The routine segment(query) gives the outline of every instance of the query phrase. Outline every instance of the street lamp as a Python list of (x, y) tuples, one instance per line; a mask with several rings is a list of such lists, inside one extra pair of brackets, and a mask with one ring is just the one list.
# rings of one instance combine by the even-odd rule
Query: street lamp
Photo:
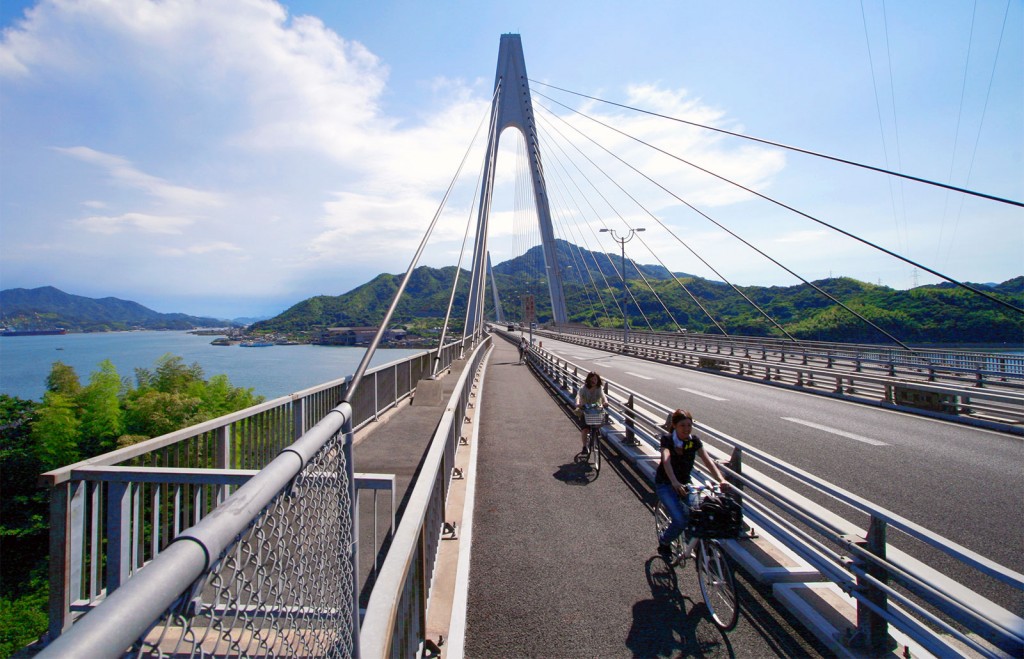
[(622, 309), (624, 322), (623, 345), (623, 352), (626, 352), (626, 346), (628, 342), (628, 310), (627, 306), (628, 292), (625, 275), (625, 254), (624, 252), (625, 244), (631, 240), (636, 233), (645, 231), (644, 227), (643, 228), (630, 229), (628, 234), (623, 238), (619, 238), (613, 229), (600, 229), (600, 232), (609, 232), (613, 240), (620, 243), (622, 259), (622, 269), (621, 273), (623, 288), (623, 304)]

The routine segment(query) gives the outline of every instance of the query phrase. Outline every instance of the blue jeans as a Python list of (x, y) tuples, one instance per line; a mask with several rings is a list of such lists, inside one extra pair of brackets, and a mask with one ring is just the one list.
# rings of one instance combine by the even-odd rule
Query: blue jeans
[(669, 544), (681, 535), (685, 529), (688, 521), (691, 500), (694, 495), (690, 494), (685, 502), (670, 483), (660, 483), (655, 486), (656, 493), (671, 517), (671, 522), (659, 539), (660, 544), (665, 545)]

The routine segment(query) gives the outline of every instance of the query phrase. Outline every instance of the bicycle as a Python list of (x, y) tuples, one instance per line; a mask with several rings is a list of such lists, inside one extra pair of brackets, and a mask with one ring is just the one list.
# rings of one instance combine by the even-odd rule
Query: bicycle
[[(691, 507), (691, 520), (685, 533), (670, 544), (671, 556), (667, 561), (670, 567), (685, 566), (686, 560), (693, 557), (702, 596), (715, 625), (723, 631), (729, 631), (736, 626), (738, 619), (738, 605), (737, 592), (733, 571), (717, 537), (737, 537), (740, 529), (734, 519), (727, 528), (701, 528), (700, 507), (699, 503)], [(657, 535), (659, 541), (671, 518), (660, 499), (654, 511)], [(695, 493), (701, 503), (701, 494), (706, 491), (712, 496), (717, 497), (721, 495), (717, 489), (710, 489), (702, 485), (687, 485), (688, 499)], [(684, 535), (690, 537), (684, 541)]]
[(587, 462), (590, 468), (595, 472), (595, 476), (599, 473), (601, 466), (601, 457), (599, 448), (601, 436), (601, 427), (604, 423), (604, 411), (599, 405), (593, 404), (583, 406), (584, 422), (589, 428), (589, 435), (587, 447)]

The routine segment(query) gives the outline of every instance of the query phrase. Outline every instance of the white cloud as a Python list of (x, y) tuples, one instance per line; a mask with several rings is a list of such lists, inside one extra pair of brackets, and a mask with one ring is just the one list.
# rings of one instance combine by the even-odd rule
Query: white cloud
[(171, 184), (161, 178), (147, 174), (137, 169), (127, 160), (121, 157), (105, 153), (83, 146), (54, 149), (59, 152), (85, 162), (95, 165), (104, 169), (116, 184), (143, 192), (162, 201), (183, 205), (204, 206), (222, 206), (225, 202), (220, 195), (190, 188)]
[(158, 250), (161, 255), (172, 257), (180, 257), (192, 255), (202, 255), (217, 252), (232, 252), (237, 253), (245, 251), (241, 247), (235, 244), (227, 242), (213, 242), (211, 243), (199, 244), (190, 246), (185, 248), (174, 248), (168, 247)]
[(76, 223), (91, 232), (106, 234), (120, 233), (129, 229), (134, 229), (144, 233), (169, 234), (182, 234), (185, 228), (194, 223), (194, 220), (180, 217), (164, 217), (140, 213), (127, 213), (117, 216), (93, 216), (77, 220)]
[[(25, 189), (25, 205), (39, 206), (38, 217), (3, 245), (4, 254), (59, 230), (45, 218), (65, 218), (83, 203), (90, 211), (76, 226), (100, 237), (75, 246), (74, 258), (131, 260), (135, 244), (152, 261), (133, 269), (136, 279), (153, 276), (152, 289), (165, 276), (156, 262), (215, 253), (261, 265), (222, 271), (217, 259), (195, 259), (188, 274), (194, 290), (222, 287), (242, 295), (314, 281), (342, 268), (355, 285), (382, 271), (402, 271), (417, 247), (477, 127), (489, 114), (489, 81), (437, 77), (425, 82), (441, 101), (418, 108), (416, 117), (389, 117), (380, 108), (390, 72), (383, 62), (359, 42), (344, 38), (314, 17), (290, 17), (282, 5), (266, 0), (199, 1), (44, 0), (0, 37), (0, 74), (4, 102), (22, 122), (30, 119), (41, 97), (62, 123), (58, 132), (25, 122), (26, 134), (52, 135), (51, 143), (4, 155), (25, 164), (42, 153), (63, 155), (62, 175), (51, 178), (46, 189)], [(590, 103), (585, 111), (635, 136), (751, 185), (768, 185), (785, 164), (782, 158), (757, 148), (732, 147), (714, 135), (654, 118)], [(582, 118), (566, 115), (566, 121), (588, 133), (676, 193), (697, 205), (722, 206), (743, 198), (736, 190)], [(647, 84), (627, 89), (629, 103), (715, 126), (728, 121), (725, 114), (682, 90)], [(461, 243), (482, 156), (482, 134), (462, 176), (463, 197), (451, 202), (431, 244), (442, 242), (446, 253)], [(502, 253), (501, 240), (511, 240), (514, 167), (499, 166), (491, 235), (495, 253)], [(643, 182), (651, 209), (658, 212), (680, 203)], [(544, 157), (549, 170), (562, 155), (551, 150), (560, 138), (548, 133)], [(515, 161), (515, 142), (506, 134), (500, 158)], [(143, 240), (147, 234), (179, 236), (156, 247)], [(565, 209), (561, 216), (594, 219), (590, 210)], [(620, 213), (635, 216), (636, 206), (620, 199)], [(17, 131), (20, 124), (9, 122), (0, 131)], [(575, 132), (550, 118), (567, 136)], [(574, 149), (566, 147), (567, 156), (581, 162)], [(47, 194), (51, 208), (36, 201)], [(636, 189), (634, 174), (624, 186)], [(570, 139), (592, 151), (577, 135)]]
[(781, 235), (775, 238), (774, 242), (779, 243), (802, 244), (810, 244), (819, 243), (823, 239), (831, 236), (830, 232), (822, 229), (820, 230), (809, 230), (797, 231)]

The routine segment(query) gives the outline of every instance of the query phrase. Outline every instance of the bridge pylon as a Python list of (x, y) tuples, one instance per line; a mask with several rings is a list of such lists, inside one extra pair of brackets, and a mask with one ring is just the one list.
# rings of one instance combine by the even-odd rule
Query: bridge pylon
[(567, 310), (557, 256), (539, 144), (520, 35), (516, 34), (502, 34), (500, 43), (491, 114), (491, 119), (481, 192), (468, 307), (466, 332), (470, 333), (482, 326), (487, 258), (487, 233), (500, 134), (507, 128), (517, 128), (525, 138), (539, 225), (554, 323), (561, 324), (567, 323)]

